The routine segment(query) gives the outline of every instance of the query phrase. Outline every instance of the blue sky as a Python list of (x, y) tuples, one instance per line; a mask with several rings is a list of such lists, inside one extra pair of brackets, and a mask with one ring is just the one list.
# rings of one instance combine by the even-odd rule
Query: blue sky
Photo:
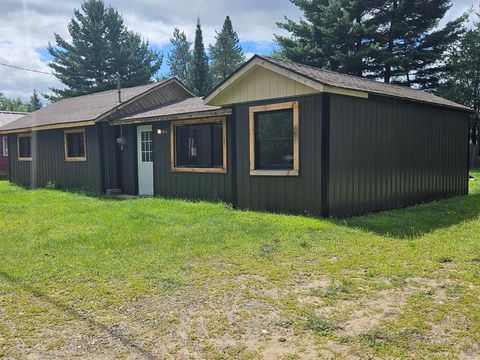
[[(169, 39), (175, 26), (185, 32), (189, 40), (193, 42), (196, 19), (200, 15), (206, 46), (214, 42), (215, 32), (221, 28), (226, 15), (230, 15), (234, 26), (238, 33), (244, 53), (249, 57), (255, 53), (270, 54), (274, 47), (274, 33), (281, 33), (276, 24), (287, 16), (295, 21), (301, 17), (299, 10), (288, 0), (184, 0), (180, 1), (164, 0), (103, 0), (108, 4), (115, 6), (123, 16), (127, 27), (148, 39), (152, 47), (167, 54), (169, 49)], [(42, 71), (51, 71), (47, 64), (51, 59), (46, 49), (49, 42), (54, 42), (54, 32), (69, 40), (67, 25), (72, 15), (73, 9), (80, 7), (81, 0), (0, 0), (0, 62)], [(31, 73), (0, 67), (0, 91), (9, 96), (27, 99), (34, 88), (41, 93), (48, 92), (49, 87), (61, 86), (54, 76)], [(445, 21), (453, 19), (474, 5), (478, 7), (479, 0), (452, 0), (453, 5), (446, 17)], [(164, 74), (169, 71), (165, 58), (160, 73)]]

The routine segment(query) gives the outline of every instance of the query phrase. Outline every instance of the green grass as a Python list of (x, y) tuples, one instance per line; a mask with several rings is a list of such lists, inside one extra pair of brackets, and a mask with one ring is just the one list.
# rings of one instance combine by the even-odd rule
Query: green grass
[(404, 358), (480, 357), (480, 171), (472, 171), (477, 180), (470, 182), (470, 195), (392, 211), (344, 220), (322, 219), (232, 210), (227, 205), (162, 199), (141, 199), (119, 201), (54, 190), (27, 190), (0, 181), (0, 357), (104, 357), (250, 359), (275, 356), (279, 358), (357, 357)]

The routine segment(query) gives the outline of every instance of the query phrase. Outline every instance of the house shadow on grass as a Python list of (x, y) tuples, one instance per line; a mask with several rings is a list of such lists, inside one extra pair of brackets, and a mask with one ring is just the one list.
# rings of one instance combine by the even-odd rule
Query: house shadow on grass
[(399, 239), (410, 239), (417, 238), (434, 231), (441, 229), (446, 228), (480, 217), (480, 193), (467, 196), (461, 196), (432, 202), (406, 208), (394, 210), (347, 219), (341, 220), (337, 220), (339, 224), (368, 231), (373, 232), (379, 235)]
[(25, 283), (19, 279), (0, 270), (0, 278), (1, 278), (25, 291), (41, 301), (51, 305), (62, 312), (70, 315), (79, 320), (87, 323), (94, 328), (104, 333), (108, 336), (117, 341), (141, 358), (150, 359), (158, 359), (155, 355), (134, 342), (125, 334), (118, 329), (110, 327), (95, 320), (87, 314), (80, 312), (71, 306), (67, 305), (43, 292)]

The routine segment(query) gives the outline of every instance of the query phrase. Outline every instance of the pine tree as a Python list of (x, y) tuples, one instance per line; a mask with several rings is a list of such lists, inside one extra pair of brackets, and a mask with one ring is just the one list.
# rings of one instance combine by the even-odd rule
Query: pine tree
[(445, 75), (446, 81), (440, 85), (438, 93), (441, 96), (474, 109), (475, 111), (471, 118), (470, 133), (470, 141), (474, 144), (480, 143), (480, 13), (476, 13), (477, 19), (474, 25), (474, 29), (468, 31), (462, 38), (458, 46), (452, 47), (448, 58)]
[(290, 0), (303, 11), (305, 19), (298, 22), (287, 19), (285, 23), (278, 24), (280, 28), (287, 30), (292, 36), (276, 36), (276, 41), (280, 45), (282, 54), (290, 60), (359, 76), (365, 76), (380, 79), (386, 82), (393, 82), (430, 89), (434, 88), (438, 82), (438, 76), (442, 71), (442, 58), (447, 50), (458, 38), (462, 32), (463, 16), (448, 23), (440, 29), (437, 25), (451, 6), (451, 0)]
[(281, 47), (281, 56), (291, 60), (313, 66), (360, 76), (369, 71), (369, 60), (376, 48), (373, 40), (375, 29), (372, 25), (372, 20), (376, 7), (383, 1), (377, 0), (291, 0), (291, 2), (300, 8), (304, 14), (305, 19), (298, 22), (293, 21), (287, 18), (285, 23), (278, 23), (279, 27), (290, 32), (292, 37), (275, 35), (276, 41)]
[(33, 112), (42, 108), (43, 106), (43, 105), (41, 101), (36, 90), (35, 88), (32, 95), (30, 98), (29, 108), (29, 112)]
[(220, 32), (217, 32), (215, 45), (211, 45), (209, 50), (211, 62), (211, 72), (213, 84), (216, 85), (223, 81), (236, 70), (235, 69), (245, 61), (245, 57), (239, 41), (238, 35), (234, 30), (230, 17), (228, 15)]
[(406, 0), (387, 0), (378, 8), (378, 12), (372, 21), (377, 28), (375, 39), (379, 46), (379, 50), (374, 59), (374, 63), (379, 64), (373, 72), (373, 76), (377, 77), (388, 83), (393, 82), (409, 86), (418, 86), (424, 89), (434, 89), (438, 85), (439, 77), (442, 73), (444, 65), (441, 61), (450, 47), (458, 40), (463, 31), (463, 24), (466, 19), (466, 14), (449, 22), (442, 28), (438, 28), (438, 24), (452, 5), (451, 0), (424, 0), (420, 1)]
[(162, 55), (155, 51), (150, 50), (148, 41), (143, 41), (139, 35), (130, 31), (125, 27), (122, 17), (117, 10), (110, 6), (106, 7), (102, 0), (85, 0), (81, 6), (81, 10), (75, 9), (74, 16), (68, 25), (68, 29), (73, 41), (68, 42), (59, 35), (55, 33), (55, 45), (49, 44), (48, 51), (54, 59), (49, 65), (58, 79), (66, 85), (65, 89), (51, 89), (54, 95), (49, 97), (53, 100), (60, 98), (74, 96), (112, 89), (117, 86), (115, 76), (119, 74), (124, 87), (140, 85), (149, 83), (162, 64)]
[(191, 45), (186, 36), (184, 32), (180, 32), (179, 28), (175, 28), (173, 34), (172, 38), (170, 40), (172, 47), (172, 49), (168, 56), (167, 62), (169, 66), (170, 70), (170, 76), (175, 77), (179, 80), (186, 85), (189, 85), (189, 70), (192, 59), (192, 53), (190, 49)]
[(205, 49), (203, 39), (203, 35), (200, 22), (198, 18), (197, 23), (192, 62), (190, 70), (190, 85), (193, 92), (199, 96), (205, 96), (211, 88), (211, 84), (208, 59)]

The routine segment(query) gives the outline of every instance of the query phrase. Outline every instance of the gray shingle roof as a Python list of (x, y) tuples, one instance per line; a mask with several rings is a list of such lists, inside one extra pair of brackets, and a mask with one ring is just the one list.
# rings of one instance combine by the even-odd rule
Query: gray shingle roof
[(0, 127), (8, 124), (24, 116), (29, 113), (23, 112), (16, 112), (4, 111), (0, 111)]
[[(118, 106), (118, 97), (117, 90), (112, 90), (70, 98), (64, 99), (47, 106), (0, 128), (0, 131), (20, 129), (58, 124), (71, 123), (86, 121), (94, 121), (102, 115), (114, 109)], [(157, 83), (121, 89), (122, 104), (140, 95), (157, 86), (159, 86), (165, 82)]]
[(151, 110), (144, 112), (142, 112), (119, 119), (119, 121), (140, 119), (147, 118), (160, 118), (176, 115), (214, 111), (222, 108), (219, 106), (206, 105), (201, 97), (193, 97), (174, 103), (170, 104)]
[(426, 92), (403, 86), (383, 83), (378, 81), (340, 73), (291, 62), (284, 61), (265, 56), (256, 55), (256, 57), (305, 77), (322, 84), (346, 89), (362, 91), (379, 95), (388, 96), (420, 102), (427, 103), (469, 111), (473, 111), (469, 108)]

